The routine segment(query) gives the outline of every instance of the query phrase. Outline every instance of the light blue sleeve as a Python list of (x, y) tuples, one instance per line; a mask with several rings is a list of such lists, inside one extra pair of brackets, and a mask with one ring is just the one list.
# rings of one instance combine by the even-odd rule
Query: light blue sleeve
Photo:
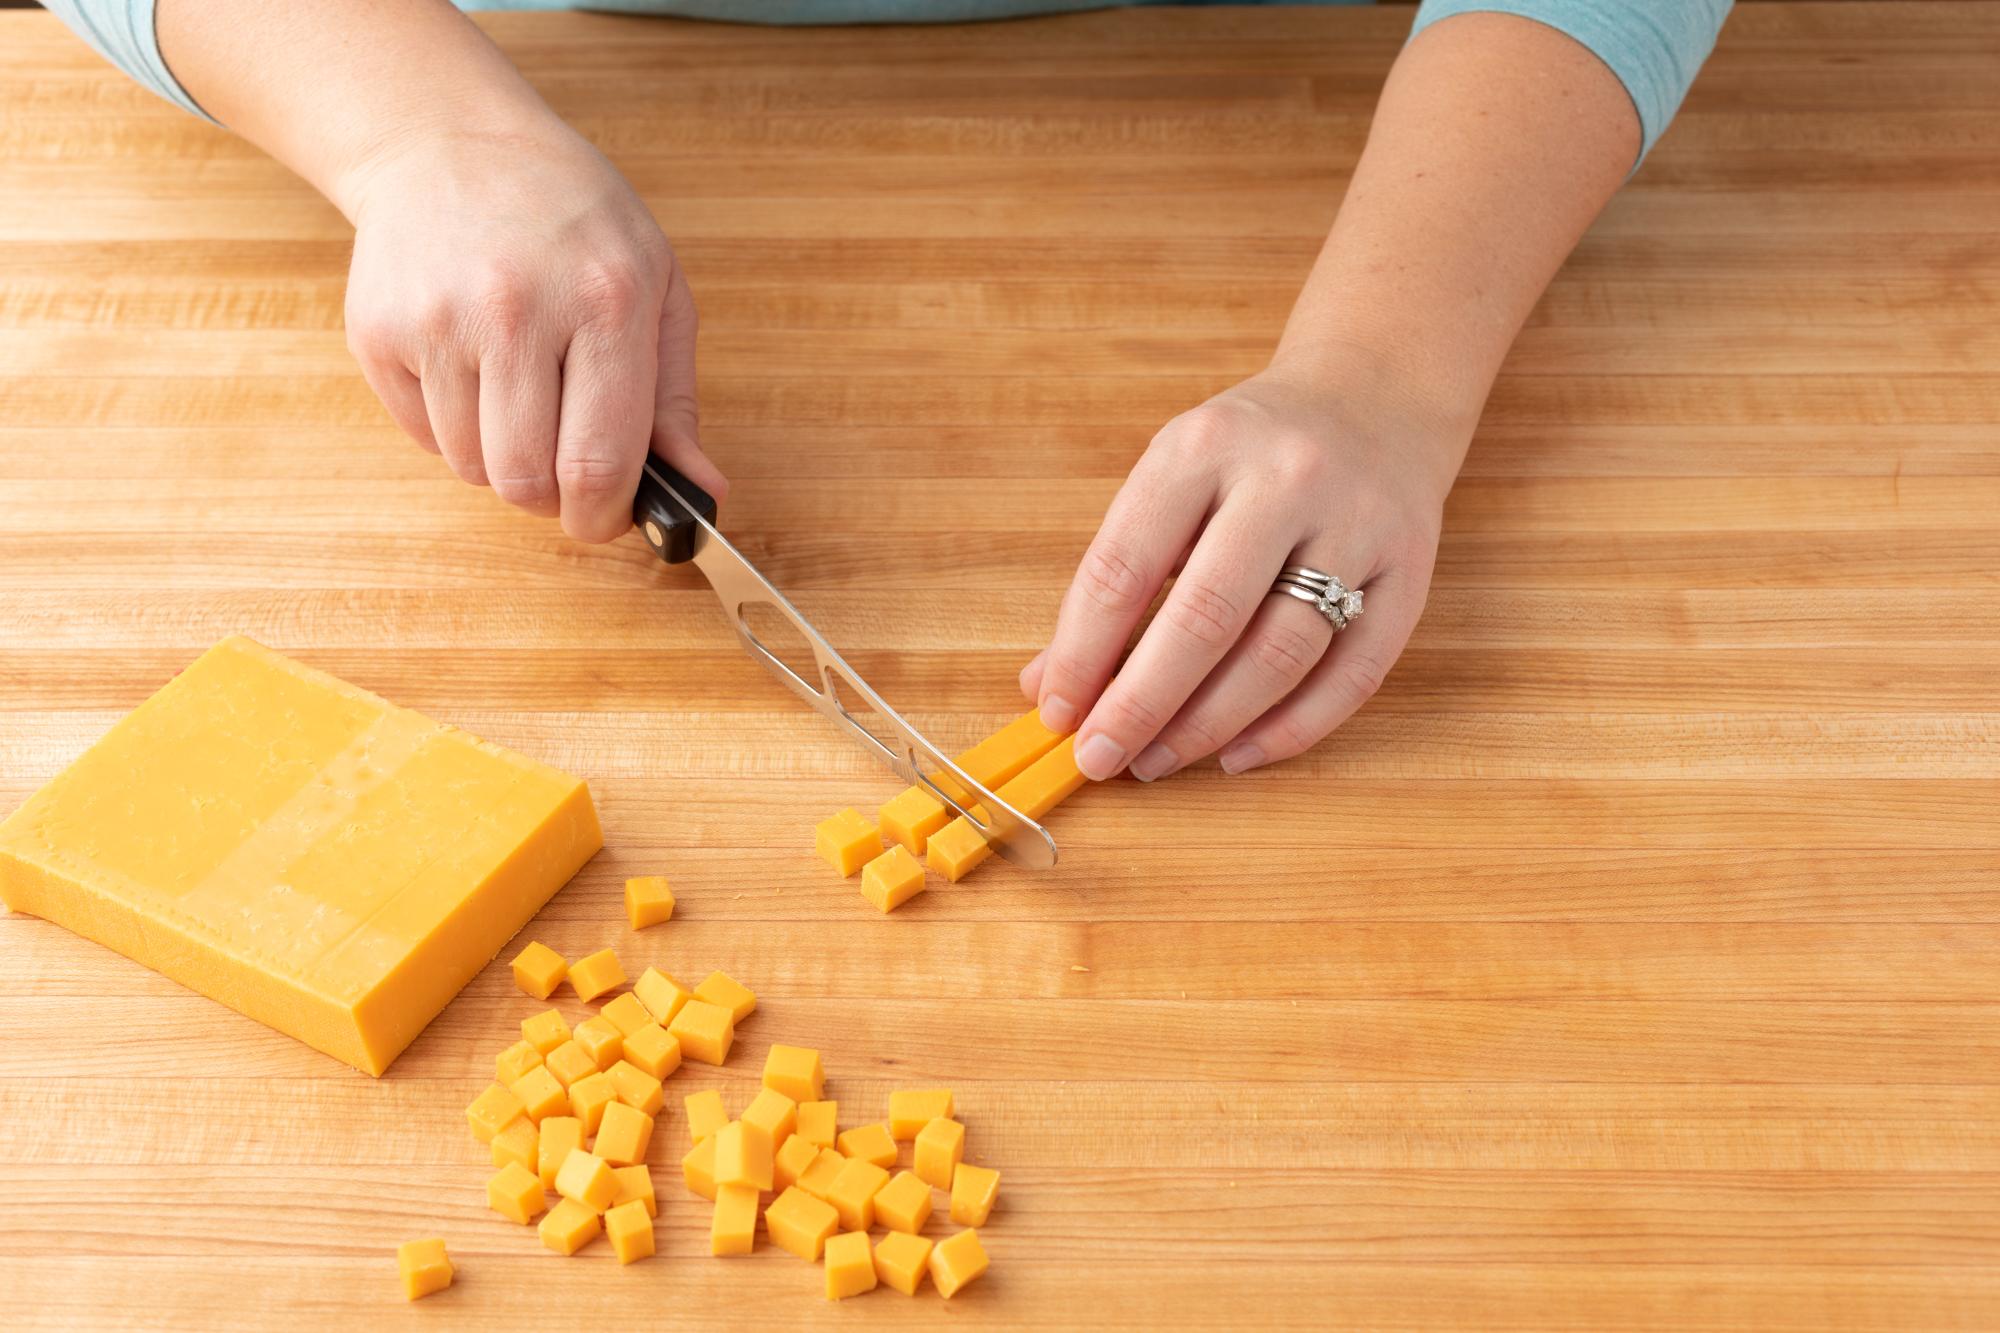
[(1703, 62), (1710, 53), (1734, 0), (1423, 0), (1411, 36), (1442, 19), (1469, 12), (1494, 12), (1530, 18), (1566, 34), (1594, 53), (1622, 82), (1638, 113), (1642, 131), (1641, 160), (1671, 122)]
[(45, 6), (114, 65), (160, 96), (194, 114), (214, 122), (170, 73), (160, 51), (154, 27), (155, 0), (43, 0)]

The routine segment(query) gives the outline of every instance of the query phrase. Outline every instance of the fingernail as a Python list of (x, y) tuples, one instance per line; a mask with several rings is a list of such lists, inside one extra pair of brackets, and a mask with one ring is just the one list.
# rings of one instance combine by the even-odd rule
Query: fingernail
[(1124, 763), (1125, 750), (1107, 736), (1100, 734), (1089, 738), (1077, 747), (1076, 760), (1079, 771), (1092, 781), (1102, 781), (1115, 775)]
[(1167, 775), (1179, 764), (1176, 754), (1162, 743), (1154, 742), (1146, 747), (1133, 761), (1129, 770), (1136, 779), (1148, 782)]
[(1042, 723), (1053, 731), (1064, 733), (1073, 732), (1081, 719), (1075, 705), (1060, 696), (1050, 695), (1038, 706)]
[(1253, 743), (1245, 742), (1229, 747), (1222, 752), (1219, 758), (1220, 765), (1226, 773), (1237, 774), (1265, 763), (1265, 755), (1261, 748)]

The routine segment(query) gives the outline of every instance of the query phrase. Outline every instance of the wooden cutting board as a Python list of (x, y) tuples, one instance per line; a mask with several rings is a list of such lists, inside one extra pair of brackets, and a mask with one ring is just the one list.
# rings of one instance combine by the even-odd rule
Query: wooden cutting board
[[(693, 574), (662, 569), (634, 540), (590, 550), (452, 480), (390, 427), (342, 348), (346, 230), (335, 212), (250, 149), (126, 84), (44, 14), (0, 14), (0, 799), (8, 809), (204, 646), (235, 631), (592, 779), (609, 846), (530, 928), (556, 948), (743, 978), (764, 997), (727, 1072), (683, 1072), (671, 1090), (747, 1089), (772, 1040), (820, 1047), (847, 1121), (880, 1114), (893, 1086), (953, 1085), (978, 1159), (1004, 1172), (989, 1277), (949, 1307), (884, 1292), (836, 1309), (790, 1255), (705, 1258), (706, 1211), (675, 1184), (679, 1107), (661, 1127), (659, 1258), (621, 1272), (603, 1250), (561, 1261), (484, 1208), (485, 1161), (462, 1116), (529, 1003), (494, 966), (376, 1083), (40, 921), (0, 918), (0, 1287), (28, 1327), (870, 1323), (1747, 1328), (2000, 1324), (2000, 358), (2000, 4), (1743, 5), (1680, 124), (1584, 243), (1520, 341), (1454, 499), (1428, 616), (1382, 695), (1312, 756), (1267, 772), (1092, 788), (1052, 819), (1065, 859), (1040, 878), (996, 864), (883, 920), (808, 855), (812, 822), (898, 786), (742, 657)], [(1012, 677), (1044, 639), (1066, 577), (1128, 464), (1163, 421), (1260, 364), (1334, 209), (1409, 10), (1124, 12), (962, 29), (792, 32), (561, 15), (483, 20), (557, 106), (629, 171), (675, 240), (699, 293), (707, 442), (737, 485), (728, 528), (885, 690), (946, 744), (965, 744), (1019, 708)], [(414, 1308), (396, 1291), (393, 1246), (445, 1235), (461, 1282)], [(633, 936), (618, 912), (624, 875), (667, 872), (682, 904), (672, 925)]]

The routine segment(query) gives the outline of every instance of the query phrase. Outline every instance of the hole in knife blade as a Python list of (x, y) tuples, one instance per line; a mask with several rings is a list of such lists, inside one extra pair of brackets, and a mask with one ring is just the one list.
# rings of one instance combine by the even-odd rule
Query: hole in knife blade
[(805, 637), (778, 608), (766, 602), (746, 601), (739, 610), (740, 623), (744, 631), (759, 649), (798, 678), (799, 683), (815, 694), (820, 693), (819, 675), (813, 650)]
[(899, 769), (909, 768), (909, 748), (905, 743), (901, 732), (864, 700), (859, 690), (837, 672), (829, 672), (825, 679), (826, 692), (845, 716), (884, 752)]

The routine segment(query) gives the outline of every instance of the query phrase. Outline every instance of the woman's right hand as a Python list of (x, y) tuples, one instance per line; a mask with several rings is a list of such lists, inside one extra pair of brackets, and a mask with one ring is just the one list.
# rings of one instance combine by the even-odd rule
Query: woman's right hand
[(455, 132), (379, 155), (358, 171), (343, 194), (357, 232), (345, 306), (348, 341), (369, 383), (400, 427), (470, 484), (489, 485), (504, 499), (535, 514), (560, 517), (565, 533), (584, 541), (607, 542), (631, 528), (633, 495), (649, 448), (720, 500), (728, 485), (699, 446), (695, 376), (696, 309), (672, 248), (645, 205), (608, 159), (553, 117), (545, 127), (504, 135)]

